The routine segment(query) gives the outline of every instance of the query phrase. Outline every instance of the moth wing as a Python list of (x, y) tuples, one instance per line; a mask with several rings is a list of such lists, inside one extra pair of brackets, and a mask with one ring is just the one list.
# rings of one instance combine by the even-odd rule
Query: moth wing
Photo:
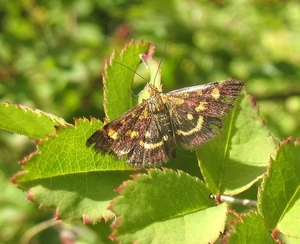
[(144, 102), (134, 107), (127, 111), (119, 117), (105, 125), (94, 133), (87, 141), (87, 146), (94, 144), (94, 149), (99, 152), (104, 153), (109, 153), (118, 157), (121, 158), (125, 156), (131, 152), (141, 138), (143, 138), (145, 133), (151, 122), (151, 118), (144, 117), (141, 121), (142, 115), (148, 113), (148, 108), (147, 103)]
[(176, 144), (175, 137), (170, 134), (170, 130), (165, 127), (172, 125), (163, 124), (162, 121), (156, 119), (156, 117), (152, 117), (152, 119), (143, 138), (142, 137), (133, 149), (128, 155), (127, 162), (135, 167), (153, 167), (160, 166), (163, 162), (167, 162), (170, 157), (176, 157)]
[(87, 141), (87, 146), (94, 144), (94, 149), (100, 152), (114, 155), (120, 158), (126, 157), (129, 164), (135, 167), (151, 167), (160, 165), (162, 162), (166, 162), (170, 156), (175, 157), (176, 147), (175, 137), (170, 134), (171, 128), (167, 128), (172, 124), (164, 124), (160, 119), (161, 116), (168, 116), (164, 112), (159, 115), (153, 116), (152, 111), (150, 111), (151, 99), (150, 99), (129, 110), (118, 118), (105, 125), (91, 136)]
[(229, 111), (234, 106), (234, 102), (237, 98), (243, 86), (243, 82), (238, 80), (228, 79), (230, 80), (219, 81), (207, 84), (180, 89), (172, 91), (166, 94), (167, 99), (166, 103), (170, 112), (177, 141), (181, 143), (186, 149), (195, 149), (213, 137), (217, 134), (216, 127), (222, 128), (223, 124), (222, 117), (226, 115)]

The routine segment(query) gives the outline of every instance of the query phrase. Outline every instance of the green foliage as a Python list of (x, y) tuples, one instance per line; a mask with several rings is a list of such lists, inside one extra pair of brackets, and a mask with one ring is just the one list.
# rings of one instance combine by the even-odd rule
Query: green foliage
[(224, 128), (215, 139), (211, 142), (204, 145), (197, 151), (197, 155), (200, 162), (200, 167), (205, 178), (211, 190), (216, 194), (221, 194), (235, 195), (247, 189), (260, 178), (265, 171), (271, 155), (274, 153), (275, 143), (268, 130), (259, 117), (258, 111), (253, 105), (252, 98), (248, 95), (243, 94), (237, 102), (235, 107), (229, 114), (225, 120)]
[(109, 156), (95, 155), (91, 148), (87, 148), (85, 144), (88, 137), (102, 125), (99, 121), (93, 120), (91, 123), (86, 120), (77, 120), (74, 126), (64, 126), (59, 128), (56, 134), (48, 137), (39, 141), (37, 146), (38, 152), (32, 154), (22, 162), (25, 171), (15, 176), (13, 180), (19, 187), (25, 190), (30, 190), (29, 195), (29, 199), (39, 203), (41, 207), (49, 207), (56, 206), (58, 209), (56, 213), (58, 218), (67, 219), (79, 219), (83, 217), (86, 223), (96, 223), (103, 217), (107, 218), (111, 215), (106, 209), (110, 201), (116, 194), (113, 190), (116, 188), (134, 172), (124, 163), (117, 162)]
[[(98, 154), (91, 148), (86, 147), (85, 143), (92, 133), (101, 127), (102, 123), (97, 120), (75, 119), (75, 126), (67, 124), (56, 126), (56, 131), (37, 142), (37, 152), (33, 153), (22, 161), (24, 171), (18, 174), (13, 178), (13, 182), (20, 188), (28, 191), (28, 199), (36, 202), (43, 208), (56, 207), (56, 219), (75, 220), (82, 218), (84, 223), (97, 223), (103, 218), (107, 220), (117, 218), (112, 226), (114, 230), (109, 238), (124, 243), (131, 243), (135, 241), (147, 242), (178, 241), (182, 243), (201, 243), (214, 242), (223, 231), (228, 213), (228, 206), (224, 203), (216, 207), (214, 199), (210, 198), (211, 193), (218, 195), (222, 193), (235, 195), (247, 189), (261, 178), (265, 171), (270, 155), (274, 153), (275, 144), (268, 131), (259, 118), (257, 110), (248, 96), (242, 95), (231, 112), (224, 121), (224, 128), (216, 138), (199, 149), (197, 155), (205, 182), (184, 172), (167, 169), (149, 169), (147, 174), (137, 174), (124, 162), (117, 160), (109, 155)], [(273, 231), (280, 226), (276, 224), (278, 218), (266, 218), (272, 198), (264, 200), (265, 193), (269, 187), (264, 179), (259, 205), (260, 209), (260, 215), (256, 212), (241, 217), (249, 221), (236, 222), (233, 234), (229, 234), (228, 241), (234, 243), (236, 239), (254, 240), (242, 234), (247, 227), (258, 228), (261, 234), (256, 236), (256, 240), (272, 239), (270, 235), (266, 235), (267, 231)], [(114, 72), (114, 67), (117, 67), (117, 73), (120, 73), (118, 61), (111, 63), (106, 70), (105, 97), (125, 104), (131, 97), (130, 93), (123, 97), (118, 97), (116, 92), (111, 93), (110, 90), (121, 91), (125, 83), (117, 82), (120, 78)], [(44, 113), (24, 110), (20, 107), (12, 106), (13, 110), (21, 110), (10, 114), (10, 119), (14, 122), (14, 117), (19, 118), (22, 112), (23, 124), (30, 124), (34, 116), (38, 119)], [(137, 51), (141, 44), (131, 42), (122, 53), (122, 61), (130, 59)], [(49, 118), (44, 116), (40, 123), (49, 128), (53, 128), (57, 120), (49, 125)], [(28, 133), (22, 124), (14, 124), (16, 132)], [(289, 184), (296, 189), (300, 182), (294, 180)], [(282, 157), (277, 152), (277, 160), (292, 161)], [(131, 65), (136, 68), (140, 60), (135, 59)], [(149, 58), (150, 72), (154, 75), (152, 63)], [(295, 149), (292, 153), (288, 153), (295, 162)], [(287, 171), (283, 176), (283, 180), (290, 175)], [(261, 225), (253, 225), (253, 221), (259, 221)], [(0, 110), (6, 111), (7, 106), (1, 106)], [(115, 117), (123, 111), (117, 109)], [(134, 73), (126, 79), (133, 80)], [(299, 236), (298, 231), (294, 230), (294, 236)], [(106, 111), (114, 109), (111, 105)], [(132, 174), (133, 180), (127, 181)], [(43, 138), (48, 133), (41, 133)], [(109, 228), (105, 231), (109, 236)], [(297, 175), (295, 169), (290, 169)], [(213, 225), (208, 224), (212, 219)], [(190, 160), (190, 164), (197, 163)], [(268, 229), (262, 228), (265, 224)], [(272, 178), (270, 174), (266, 179)], [(294, 202), (298, 199), (296, 194)], [(293, 191), (290, 196), (295, 196)], [(281, 208), (286, 210), (286, 205)]]
[(55, 126), (67, 124), (62, 118), (59, 118), (51, 114), (46, 113), (38, 110), (33, 110), (25, 106), (19, 105), (14, 105), (7, 103), (0, 103), (0, 110), (2, 116), (0, 122), (0, 127), (1, 129), (20, 134), (25, 135), (32, 138), (44, 138), (47, 134), (51, 134), (55, 132)]
[[(157, 169), (149, 170), (147, 175), (144, 174), (134, 175), (134, 181), (128, 181), (119, 187), (118, 191), (121, 195), (113, 201), (111, 208), (120, 217), (115, 224), (116, 230), (111, 237), (122, 243), (132, 243), (136, 241), (143, 243), (165, 243), (163, 242), (176, 243), (207, 243), (215, 240), (224, 229), (225, 221), (227, 213), (227, 205), (224, 203), (218, 206), (215, 206), (214, 200), (209, 198), (210, 190), (200, 180), (182, 172), (176, 172), (166, 169), (163, 171)], [(213, 221), (213, 225), (208, 224)]]
[[(105, 104), (104, 105), (106, 117), (110, 120), (113, 120), (133, 106), (132, 91), (133, 71), (137, 69), (137, 66), (140, 62), (139, 54), (145, 53), (149, 48), (150, 43), (139, 42), (136, 46), (132, 40), (131, 44), (127, 45), (123, 50), (121, 54), (115, 52), (110, 59), (109, 63), (106, 63), (106, 71), (104, 75)], [(120, 64), (126, 64), (126, 67), (124, 67)], [(121, 87), (122, 92), (119, 91)]]
[(264, 222), (261, 216), (256, 212), (250, 211), (249, 214), (243, 216), (242, 219), (238, 220), (232, 226), (232, 230), (228, 232), (226, 238), (228, 243), (268, 243), (272, 244), (276, 242), (271, 238), (270, 234), (266, 228), (265, 227)]
[(264, 177), (262, 184), (262, 188), (258, 195), (259, 203), (258, 208), (265, 221), (265, 224), (268, 229), (275, 229), (289, 236), (299, 238), (300, 234), (300, 226), (297, 224), (291, 224), (299, 222), (300, 194), (299, 190), (300, 182), (300, 170), (299, 166), (300, 152), (299, 148), (300, 146), (300, 137), (294, 143), (290, 138), (282, 142), (276, 154), (276, 159), (271, 162), (266, 175)]
[[(228, 242), (235, 243), (240, 240), (269, 241), (268, 232), (276, 236), (277, 231), (282, 232), (278, 236), (287, 243), (291, 243), (287, 235), (299, 237), (296, 221), (299, 182), (297, 176), (298, 140), (283, 141), (279, 149), (274, 153), (274, 143), (292, 135), (294, 139), (300, 136), (299, 29), (300, 4), (295, 1), (225, 1), (144, 1), (140, 2), (120, 1), (9, 1), (5, 0), (0, 2), (0, 128), (7, 131), (0, 131), (1, 213), (0, 242), (12, 244), (24, 240), (54, 215), (49, 211), (37, 211), (35, 206), (23, 200), (25, 194), (12, 186), (8, 179), (20, 169), (16, 162), (20, 160), (24, 171), (13, 178), (20, 188), (28, 191), (28, 197), (42, 207), (56, 209), (56, 217), (73, 220), (71, 228), (58, 222), (58, 227), (38, 231), (34, 238), (37, 243), (59, 243), (66, 230), (78, 241), (90, 243), (109, 243), (108, 235), (119, 239), (141, 237), (138, 233), (159, 235), (152, 227), (164, 228), (156, 221), (134, 233), (120, 232), (127, 220), (123, 219), (120, 225), (114, 224), (114, 231), (110, 226), (114, 219), (108, 220), (114, 213), (106, 209), (112, 199), (123, 196), (129, 176), (136, 173), (123, 162), (118, 161), (107, 155), (94, 154), (93, 150), (85, 147), (85, 140), (103, 123), (97, 120), (77, 119), (89, 116), (112, 119), (139, 101), (131, 96), (132, 84), (135, 95), (144, 87), (145, 81), (134, 75), (130, 69), (135, 70), (141, 60), (137, 55), (152, 46), (144, 41), (136, 45), (128, 45), (129, 55), (115, 54), (115, 60), (130, 68), (126, 68), (119, 64), (106, 62), (107, 69), (115, 70), (108, 76), (104, 75), (106, 92), (103, 100), (101, 76), (106, 59), (114, 49), (119, 50), (133, 38), (137, 40), (148, 40), (157, 45), (157, 59), (163, 56), (162, 69), (163, 91), (230, 78), (244, 79), (247, 93), (255, 96), (260, 112), (253, 101), (244, 93), (231, 113), (225, 120), (225, 127), (217, 138), (199, 149), (195, 155), (179, 147), (177, 159), (167, 163), (166, 167), (182, 171), (151, 170), (145, 175), (137, 175), (128, 184), (138, 186), (141, 179), (145, 181), (153, 175), (160, 179), (162, 186), (176, 185), (176, 175), (181, 181), (184, 173), (186, 179), (199, 182), (203, 179), (211, 193), (241, 194), (245, 198), (256, 199), (257, 185), (262, 189), (259, 193), (258, 204), (259, 211), (244, 214), (245, 210), (234, 204), (228, 207), (240, 213), (234, 222)], [(174, 232), (183, 233), (183, 226), (189, 226), (185, 233), (200, 227), (208, 233), (205, 243), (217, 239), (217, 229), (222, 230), (222, 222), (230, 221), (232, 213), (225, 210), (225, 203), (171, 219), (167, 217), (162, 222)], [(82, 217), (84, 223), (100, 221), (102, 215), (107, 220), (94, 225), (81, 225), (74, 220)], [(147, 72), (140, 65), (137, 72), (147, 78)], [(167, 194), (177, 201), (179, 190)], [(125, 181), (123, 191), (117, 192), (112, 191)], [(201, 220), (194, 225), (190, 219), (198, 215)], [(35, 150), (32, 139), (38, 139)], [(159, 213), (154, 209), (150, 216), (155, 216)], [(258, 181), (267, 170), (262, 183)], [(163, 49), (168, 38), (167, 50)], [(205, 218), (209, 211), (211, 217)], [(154, 204), (166, 204), (162, 201)]]

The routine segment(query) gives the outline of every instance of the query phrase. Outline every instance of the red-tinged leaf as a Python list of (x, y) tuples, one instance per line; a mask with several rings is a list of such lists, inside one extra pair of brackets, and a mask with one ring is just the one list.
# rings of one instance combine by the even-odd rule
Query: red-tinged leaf
[(224, 242), (228, 244), (245, 243), (258, 243), (271, 244), (276, 243), (274, 239), (272, 239), (270, 232), (266, 229), (264, 225), (264, 221), (260, 215), (257, 212), (251, 211), (248, 214), (244, 215), (242, 215), (240, 220), (237, 221), (232, 224), (232, 230), (228, 231), (226, 235), (223, 239)]
[(125, 182), (116, 190), (122, 195), (114, 199), (110, 208), (118, 217), (112, 227), (116, 229), (110, 238), (122, 243), (207, 243), (215, 241), (224, 229), (227, 212), (227, 205), (223, 204), (216, 206), (214, 201), (210, 197), (210, 190), (198, 179), (180, 171), (176, 172), (166, 169), (162, 171), (157, 169), (148, 170), (148, 175), (143, 174), (135, 175), (134, 180)]
[(95, 130), (101, 126), (101, 122), (94, 119), (90, 122), (84, 119), (80, 119), (76, 121), (75, 126), (62, 126), (57, 129), (57, 134), (39, 141), (37, 147), (38, 151), (25, 158), (22, 163), (24, 171), (16, 175), (13, 180), (19, 188), (28, 191), (28, 199), (32, 200), (39, 204), (41, 208), (56, 208), (56, 219), (76, 219), (83, 218), (85, 223), (94, 223), (98, 221), (103, 217), (107, 220), (112, 217), (112, 213), (106, 209), (109, 203), (116, 195), (114, 189), (116, 188), (133, 173), (126, 163), (121, 161), (117, 161), (109, 155), (95, 155), (91, 148), (85, 147), (86, 140)]
[(55, 126), (61, 125), (65, 125), (67, 124), (63, 119), (51, 114), (42, 111), (37, 109), (33, 110), (23, 105), (15, 105), (8, 103), (4, 103), (0, 102), (0, 129), (6, 130), (15, 133), (21, 134), (29, 137), (38, 139), (39, 138), (44, 138), (48, 134), (55, 133)]
[[(104, 96), (105, 98), (104, 105), (106, 116), (108, 120), (112, 120), (116, 118), (129, 109), (133, 106), (132, 85), (133, 79), (135, 75), (134, 70), (136, 70), (141, 61), (139, 54), (145, 54), (149, 49), (152, 54), (154, 52), (154, 48), (150, 43), (141, 41), (137, 45), (133, 40), (127, 45), (126, 45), (120, 54), (115, 51), (111, 56), (109, 62), (106, 62), (104, 77)], [(127, 65), (124, 67), (122, 64)]]
[(267, 228), (272, 231), (278, 231), (288, 236), (300, 238), (300, 169), (299, 165), (300, 159), (300, 138), (296, 139), (294, 143), (291, 138), (283, 141), (277, 151), (275, 159), (271, 161), (266, 174), (263, 180), (261, 189), (259, 192), (258, 201), (259, 199), (258, 208), (260, 213), (263, 217)]

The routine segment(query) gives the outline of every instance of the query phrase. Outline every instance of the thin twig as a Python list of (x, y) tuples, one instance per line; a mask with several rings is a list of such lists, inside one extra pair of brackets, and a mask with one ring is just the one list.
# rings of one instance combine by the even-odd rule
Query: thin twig
[(48, 228), (61, 224), (62, 221), (61, 220), (57, 220), (49, 219), (34, 226), (25, 232), (26, 233), (22, 236), (20, 241), (19, 244), (26, 244), (30, 243), (30, 241), (35, 235)]
[(249, 207), (250, 208), (257, 208), (257, 201), (246, 199), (240, 199), (229, 196), (223, 195), (221, 195), (220, 198), (222, 202), (233, 203), (233, 204), (237, 204)]

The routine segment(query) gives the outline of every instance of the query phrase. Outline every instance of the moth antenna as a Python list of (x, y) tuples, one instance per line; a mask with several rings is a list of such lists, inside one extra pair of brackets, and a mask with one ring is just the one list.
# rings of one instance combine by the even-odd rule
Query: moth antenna
[(157, 71), (156, 72), (154, 79), (154, 85), (155, 87), (156, 78), (160, 69), (162, 62), (162, 61), (164, 57), (168, 42), (169, 38), (170, 37), (168, 37), (165, 44), (163, 51), (162, 57), (160, 59)]
[(129, 67), (117, 61), (113, 61), (113, 62), (118, 64), (128, 69), (133, 72), (133, 73), (137, 75), (145, 81), (147, 82), (147, 80), (137, 72)]

